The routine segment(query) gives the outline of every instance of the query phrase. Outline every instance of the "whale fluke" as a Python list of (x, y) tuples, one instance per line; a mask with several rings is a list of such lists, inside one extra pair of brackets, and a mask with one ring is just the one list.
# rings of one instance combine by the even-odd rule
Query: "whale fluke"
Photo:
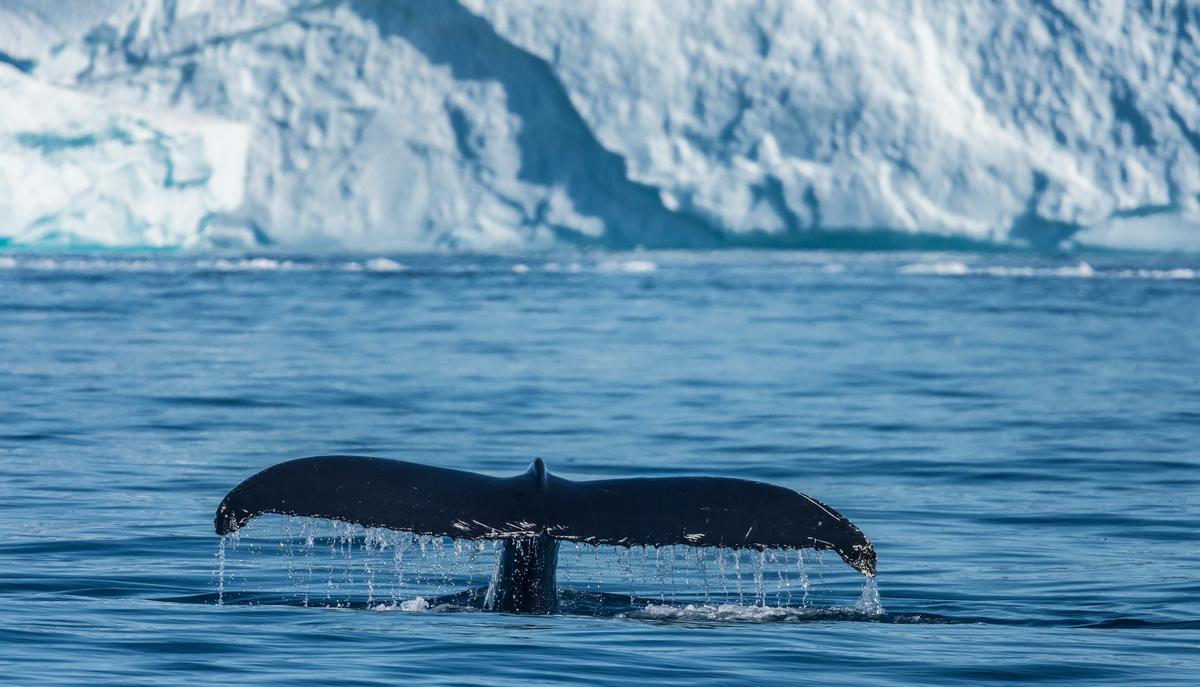
[(867, 576), (876, 574), (876, 555), (869, 541), (857, 527), (835, 510), (803, 494), (771, 484), (721, 477), (668, 477), (573, 481), (550, 475), (539, 458), (520, 476), (502, 478), (396, 460), (357, 456), (318, 456), (279, 463), (245, 480), (226, 495), (216, 512), (215, 531), (222, 535), (236, 531), (256, 516), (267, 513), (325, 518), (428, 535), (470, 539), (503, 539), (507, 543), (489, 594), (489, 606), (499, 610), (548, 612), (554, 609), (554, 565), (559, 540), (621, 546), (662, 545), (718, 546), (737, 549), (798, 548), (833, 549), (850, 565)]

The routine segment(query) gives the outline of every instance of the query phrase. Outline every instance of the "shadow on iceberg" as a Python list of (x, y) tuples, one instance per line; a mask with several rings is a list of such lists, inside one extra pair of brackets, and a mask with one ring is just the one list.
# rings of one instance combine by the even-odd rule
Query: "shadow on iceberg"
[[(359, 15), (375, 23), (382, 34), (400, 37), (421, 52), (432, 63), (448, 67), (457, 80), (497, 82), (505, 89), (508, 111), (522, 122), (517, 141), (520, 152), (519, 178), (528, 183), (563, 189), (578, 213), (601, 220), (606, 230), (598, 242), (612, 248), (637, 246), (703, 248), (725, 245), (724, 233), (697, 215), (666, 209), (656, 188), (630, 180), (624, 159), (603, 147), (570, 101), (567, 92), (546, 62), (501, 38), (491, 25), (456, 2), (432, 3), (415, 1), (357, 0), (350, 4)], [(450, 117), (463, 158), (475, 157), (469, 145), (471, 124), (465, 115), (451, 111)], [(595, 242), (572, 228), (552, 226), (559, 240), (568, 243)], [(545, 216), (533, 216), (532, 222), (545, 222)]]

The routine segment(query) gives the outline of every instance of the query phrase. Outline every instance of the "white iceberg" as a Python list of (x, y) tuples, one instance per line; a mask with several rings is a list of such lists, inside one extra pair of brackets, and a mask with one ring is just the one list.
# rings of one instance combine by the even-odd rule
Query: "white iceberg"
[[(0, 242), (34, 243), (52, 240), (143, 246), (185, 246), (237, 241), (360, 250), (517, 249), (566, 244), (663, 247), (742, 245), (889, 245), (895, 242), (999, 241), (1048, 246), (1075, 243), (1139, 249), (1200, 250), (1200, 7), (1188, 2), (1088, 3), (1059, 0), (920, 0), (841, 3), (781, 0), (650, 3), (632, 0), (427, 2), (260, 0), (115, 0), (54, 5), (12, 0), (0, 7), (0, 57), (6, 101), (0, 119), (7, 197), (0, 199)], [(163, 153), (151, 142), (168, 140), (169, 159), (194, 182), (185, 188), (162, 182)]]

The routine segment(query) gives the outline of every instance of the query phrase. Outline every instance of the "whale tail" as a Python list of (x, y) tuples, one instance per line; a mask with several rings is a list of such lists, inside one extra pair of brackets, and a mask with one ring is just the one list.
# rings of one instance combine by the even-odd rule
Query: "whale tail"
[(536, 540), (543, 543), (541, 561), (554, 559), (544, 553), (545, 547), (563, 540), (617, 546), (662, 545), (718, 546), (737, 549), (796, 548), (833, 549), (851, 566), (867, 576), (876, 574), (876, 553), (863, 533), (836, 510), (803, 494), (774, 485), (747, 480), (713, 477), (640, 478), (573, 481), (549, 475), (541, 459), (534, 460), (527, 472), (511, 478), (497, 478), (469, 472), (386, 459), (356, 456), (319, 456), (289, 461), (267, 468), (232, 489), (217, 508), (215, 532), (228, 535), (262, 513), (325, 518), (428, 535), (473, 539)]

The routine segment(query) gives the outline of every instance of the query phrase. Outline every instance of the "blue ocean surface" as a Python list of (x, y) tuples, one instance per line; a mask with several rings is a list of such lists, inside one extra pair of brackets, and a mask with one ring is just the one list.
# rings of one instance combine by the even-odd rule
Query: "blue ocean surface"
[[(3, 685), (332, 684), (609, 685), (1196, 684), (1200, 668), (1200, 264), (1196, 255), (727, 251), (375, 256), (5, 253), (0, 256), (0, 678)], [(485, 584), (496, 555), (492, 544), (426, 538), (305, 519), (265, 516), (224, 541), (213, 533), (214, 508), (231, 487), (263, 467), (291, 458), (330, 453), (377, 455), (499, 475), (515, 475), (540, 456), (554, 474), (573, 479), (704, 474), (768, 481), (802, 491), (839, 509), (871, 538), (880, 557), (876, 591), (834, 554), (563, 546), (559, 559), (564, 612), (549, 616), (482, 613), (447, 596)]]

